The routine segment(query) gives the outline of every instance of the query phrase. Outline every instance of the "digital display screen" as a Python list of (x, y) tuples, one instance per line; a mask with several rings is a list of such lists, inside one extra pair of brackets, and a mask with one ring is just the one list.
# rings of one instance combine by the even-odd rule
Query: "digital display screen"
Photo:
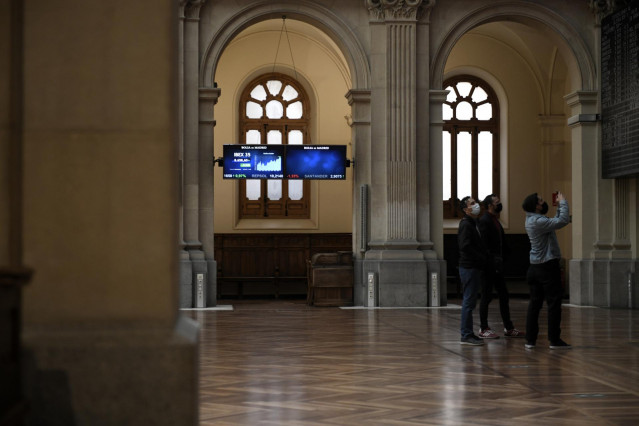
[(282, 179), (284, 176), (284, 155), (285, 149), (283, 145), (223, 145), (223, 179)]
[(346, 178), (346, 145), (249, 145), (232, 144), (223, 146), (223, 154), (222, 163), (224, 179), (306, 179), (329, 180), (342, 180)]
[(287, 145), (285, 161), (285, 176), (289, 179), (319, 179), (328, 180), (345, 179), (346, 175), (346, 145)]

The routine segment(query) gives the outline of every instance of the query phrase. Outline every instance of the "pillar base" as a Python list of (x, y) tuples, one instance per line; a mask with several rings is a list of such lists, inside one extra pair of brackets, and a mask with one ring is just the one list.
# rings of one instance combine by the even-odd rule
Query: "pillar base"
[(636, 309), (639, 305), (639, 288), (637, 284), (636, 271), (639, 263), (638, 259), (617, 260), (607, 259), (572, 259), (569, 264), (570, 278), (570, 303), (583, 306), (594, 306), (610, 308), (631, 308)]
[(198, 425), (198, 324), (182, 316), (174, 329), (148, 324), (128, 324), (107, 328), (103, 326), (51, 327), (32, 329), (25, 327), (23, 342), (26, 351), (24, 389), (30, 405), (27, 424), (48, 424), (52, 418), (59, 424), (120, 424), (152, 425), (169, 424)]
[[(355, 291), (355, 305), (368, 306), (369, 288), (369, 274), (374, 273), (375, 286), (374, 295), (375, 300), (374, 305), (378, 307), (413, 307), (442, 306), (446, 304), (446, 292), (445, 261), (433, 259), (418, 250), (372, 250), (367, 252), (365, 258), (356, 262)], [(438, 299), (431, 300), (434, 293)], [(433, 293), (433, 284), (437, 286)]]
[[(180, 254), (179, 290), (180, 300), (179, 304), (180, 308), (213, 307), (217, 305), (217, 270), (216, 261), (212, 259), (205, 259), (204, 251), (198, 250), (183, 250)], [(205, 299), (204, 306), (199, 306), (198, 296), (197, 279), (198, 274), (203, 274), (205, 282)]]

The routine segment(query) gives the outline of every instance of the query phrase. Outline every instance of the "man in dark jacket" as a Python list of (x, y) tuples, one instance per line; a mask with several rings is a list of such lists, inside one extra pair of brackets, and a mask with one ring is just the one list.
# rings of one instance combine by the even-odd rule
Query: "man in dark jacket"
[(483, 201), (485, 212), (479, 220), (479, 229), (482, 240), (489, 252), (489, 258), (486, 265), (485, 274), (481, 289), (480, 312), (480, 328), (478, 336), (484, 339), (495, 339), (500, 337), (488, 326), (488, 306), (492, 299), (493, 287), (498, 293), (500, 312), (504, 327), (504, 336), (509, 337), (524, 337), (525, 333), (514, 328), (510, 315), (509, 304), (509, 297), (503, 272), (504, 257), (510, 252), (506, 241), (504, 231), (498, 217), (502, 209), (502, 205), (498, 196), (490, 193)]
[(461, 200), (460, 207), (464, 215), (459, 225), (458, 232), (459, 262), (459, 272), (463, 290), (463, 295), (461, 319), (461, 345), (483, 345), (483, 341), (473, 333), (473, 322), (472, 313), (476, 305), (477, 297), (481, 284), (484, 266), (488, 258), (486, 249), (482, 242), (479, 231), (477, 221), (480, 211), (480, 206), (472, 197), (468, 196)]

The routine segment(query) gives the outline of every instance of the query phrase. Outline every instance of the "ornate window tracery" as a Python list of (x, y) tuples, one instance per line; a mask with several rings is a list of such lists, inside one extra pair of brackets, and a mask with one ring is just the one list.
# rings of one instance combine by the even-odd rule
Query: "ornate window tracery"
[[(246, 87), (240, 99), (240, 144), (309, 144), (309, 105), (308, 98), (300, 84), (286, 75), (275, 73), (269, 73), (254, 80)], [(249, 179), (240, 182), (239, 201), (239, 216), (244, 219), (287, 218), (309, 218), (310, 206), (310, 186), (309, 181), (280, 179)]]
[(461, 216), (458, 206), (459, 200), (465, 196), (470, 195), (477, 200), (481, 200), (487, 195), (498, 192), (500, 175), (499, 170), (499, 105), (496, 95), (489, 85), (477, 77), (462, 75), (445, 80), (444, 86), (449, 92), (443, 106), (443, 117), (444, 121), (442, 141), (443, 155), (443, 190), (444, 218), (457, 218)]

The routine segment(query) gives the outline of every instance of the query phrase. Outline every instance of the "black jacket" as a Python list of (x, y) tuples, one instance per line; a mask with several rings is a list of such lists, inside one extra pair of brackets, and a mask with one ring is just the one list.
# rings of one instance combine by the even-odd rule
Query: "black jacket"
[(459, 264), (460, 267), (469, 268), (484, 269), (486, 263), (488, 259), (488, 252), (484, 244), (481, 239), (477, 226), (477, 222), (469, 216), (465, 215), (460, 222), (458, 230)]
[(492, 256), (501, 257), (502, 259), (508, 256), (509, 248), (505, 238), (505, 234), (503, 228), (499, 222), (499, 220), (496, 224), (491, 213), (485, 212), (479, 220), (479, 230), (481, 234), (481, 238), (484, 244)]

